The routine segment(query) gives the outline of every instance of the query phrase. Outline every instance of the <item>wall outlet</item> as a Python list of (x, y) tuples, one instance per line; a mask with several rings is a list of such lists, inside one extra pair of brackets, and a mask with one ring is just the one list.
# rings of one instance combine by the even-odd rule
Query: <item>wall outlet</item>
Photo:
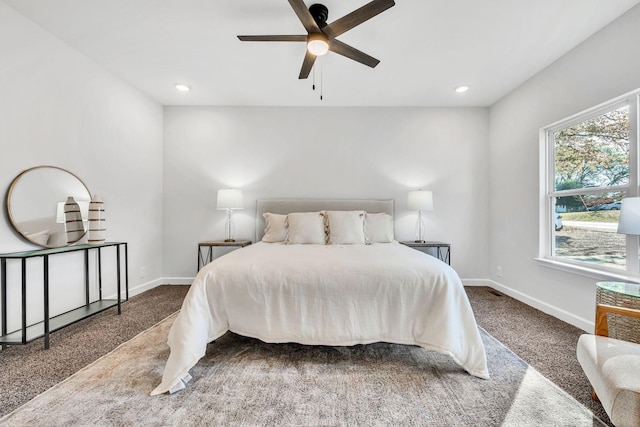
[(146, 277), (146, 267), (142, 266), (144, 267), (140, 267), (139, 273), (139, 277), (142, 278)]
[(502, 272), (502, 268), (501, 266), (497, 266), (496, 272), (497, 276), (498, 277), (502, 277), (503, 271)]

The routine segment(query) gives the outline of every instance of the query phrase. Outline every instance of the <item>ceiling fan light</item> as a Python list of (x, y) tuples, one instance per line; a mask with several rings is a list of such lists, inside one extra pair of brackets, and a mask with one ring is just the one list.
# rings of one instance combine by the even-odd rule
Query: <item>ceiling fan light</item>
[(326, 38), (319, 34), (311, 34), (308, 39), (307, 46), (308, 51), (312, 54), (317, 56), (321, 56), (326, 54), (329, 50), (329, 46), (328, 42)]

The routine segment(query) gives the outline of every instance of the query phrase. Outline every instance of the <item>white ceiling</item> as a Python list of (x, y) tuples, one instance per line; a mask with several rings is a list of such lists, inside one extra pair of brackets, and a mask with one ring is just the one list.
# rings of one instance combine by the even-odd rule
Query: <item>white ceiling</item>
[[(379, 59), (381, 63), (373, 69), (332, 53), (322, 58), (323, 101), (319, 100), (319, 91), (312, 92), (312, 80), (297, 80), (305, 50), (304, 43), (261, 43), (239, 42), (237, 34), (306, 34), (287, 0), (1, 0), (40, 26), (164, 105), (351, 106), (489, 106), (633, 6), (640, 0), (397, 0), (394, 7), (342, 35), (339, 39)], [(324, 0), (331, 22), (365, 4), (369, 0)], [(454, 87), (461, 84), (471, 85), (471, 91), (462, 95), (453, 93)], [(193, 87), (189, 93), (177, 92), (174, 86), (178, 81)], [(320, 81), (316, 62), (316, 83)]]

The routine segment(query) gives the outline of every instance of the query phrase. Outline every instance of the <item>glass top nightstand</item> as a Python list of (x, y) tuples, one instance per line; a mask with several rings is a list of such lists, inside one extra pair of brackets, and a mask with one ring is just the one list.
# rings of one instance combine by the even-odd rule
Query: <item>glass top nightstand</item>
[[(596, 298), (596, 303), (627, 308), (640, 309), (640, 284), (636, 283), (604, 281), (597, 283)], [(638, 343), (640, 343), (640, 319), (614, 314), (608, 314), (607, 320), (610, 337)]]
[[(214, 255), (214, 248), (218, 247), (225, 248), (230, 248), (231, 250), (241, 248), (252, 244), (252, 242), (248, 240), (240, 240), (231, 242), (223, 241), (207, 241), (198, 243), (198, 272), (201, 268), (201, 267), (213, 261), (213, 260), (218, 257)], [(203, 248), (207, 248), (206, 255), (203, 251)], [(225, 253), (229, 252), (228, 249)]]
[(602, 290), (614, 293), (631, 297), (640, 298), (640, 284), (638, 283), (621, 282), (607, 281), (597, 282), (597, 287)]
[(426, 253), (432, 254), (428, 252), (429, 248), (436, 248), (436, 257), (441, 260), (451, 265), (451, 245), (448, 243), (437, 241), (427, 241), (423, 242), (409, 241), (400, 241), (401, 244), (408, 246)]

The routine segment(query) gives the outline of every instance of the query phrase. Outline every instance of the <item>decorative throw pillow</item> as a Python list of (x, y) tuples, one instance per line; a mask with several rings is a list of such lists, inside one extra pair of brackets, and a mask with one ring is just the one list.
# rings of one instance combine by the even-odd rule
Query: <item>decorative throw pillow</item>
[(364, 223), (365, 211), (327, 211), (327, 216), (329, 232), (329, 244), (365, 244)]
[(44, 246), (48, 244), (49, 236), (50, 236), (49, 229), (44, 230), (33, 233), (24, 233), (27, 238), (33, 242)]
[(265, 220), (265, 229), (262, 241), (270, 243), (281, 242), (285, 241), (287, 237), (287, 233), (288, 229), (287, 224), (287, 215), (268, 213), (262, 213)]
[(325, 238), (324, 221), (325, 212), (305, 212), (303, 213), (291, 213), (287, 215), (288, 231), (287, 244), (326, 244)]
[(390, 215), (383, 213), (376, 213), (374, 214), (366, 213), (365, 217), (364, 226), (367, 244), (376, 243), (388, 243), (394, 241), (394, 233), (393, 220)]

